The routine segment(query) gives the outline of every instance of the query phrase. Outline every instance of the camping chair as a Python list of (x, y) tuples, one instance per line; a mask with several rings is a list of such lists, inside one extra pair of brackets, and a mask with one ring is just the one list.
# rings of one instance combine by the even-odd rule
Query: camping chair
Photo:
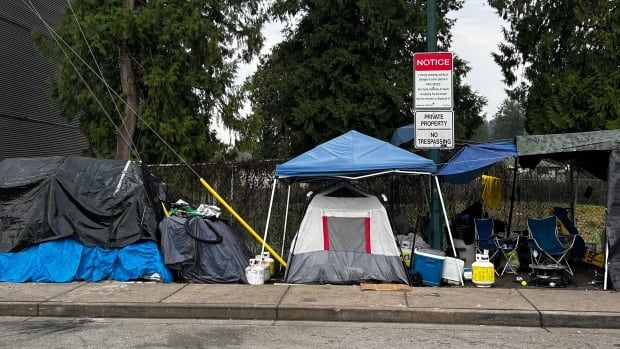
[(516, 249), (518, 245), (519, 235), (516, 240), (505, 238), (500, 239), (497, 235), (494, 234), (494, 222), (492, 218), (483, 218), (481, 219), (474, 219), (475, 235), (475, 242), (477, 253), (482, 253), (483, 250), (489, 250), (489, 260), (492, 260), (496, 255), (500, 254), (506, 259), (506, 263), (501, 272), (495, 272), (499, 275), (503, 275), (508, 268), (512, 274), (517, 274), (516, 268), (510, 260), (509, 255), (516, 253)]
[(550, 217), (539, 219), (528, 218), (527, 224), (530, 238), (528, 242), (532, 257), (532, 261), (537, 264), (542, 264), (546, 258), (551, 260), (555, 266), (562, 267), (566, 267), (570, 275), (574, 275), (567, 258), (573, 247), (576, 235), (571, 235), (569, 240), (565, 245), (560, 241), (558, 237), (556, 218), (554, 215)]

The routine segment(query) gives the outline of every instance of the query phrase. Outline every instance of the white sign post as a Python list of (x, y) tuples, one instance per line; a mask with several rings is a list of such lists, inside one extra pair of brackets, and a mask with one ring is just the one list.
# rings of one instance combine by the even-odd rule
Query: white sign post
[(418, 149), (450, 149), (454, 148), (454, 113), (451, 111), (415, 111), (415, 132), (416, 130), (415, 147)]
[(419, 149), (454, 149), (454, 131), (453, 94), (453, 54), (449, 52), (425, 52), (414, 54), (414, 98), (416, 142), (415, 147)]

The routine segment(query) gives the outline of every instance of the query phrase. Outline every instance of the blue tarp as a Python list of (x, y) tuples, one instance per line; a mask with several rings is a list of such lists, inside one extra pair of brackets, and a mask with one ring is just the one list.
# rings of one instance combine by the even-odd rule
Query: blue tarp
[(410, 124), (397, 128), (393, 133), (390, 142), (392, 145), (399, 146), (412, 140), (415, 138), (415, 124)]
[(7, 253), (0, 253), (0, 282), (67, 282), (84, 280), (94, 282), (107, 279), (121, 281), (137, 280), (146, 275), (158, 273), (164, 282), (172, 282), (172, 275), (166, 268), (159, 250), (155, 242), (151, 241), (142, 241), (130, 244), (122, 248), (105, 249), (100, 247), (88, 247), (84, 246), (72, 238), (67, 238), (40, 243), (29, 247), (21, 252)]
[(436, 174), (451, 183), (462, 184), (470, 181), (479, 176), (494, 164), (504, 159), (517, 156), (517, 152), (516, 145), (514, 140), (507, 140), (481, 144), (474, 144), (465, 146), (444, 164)]
[(281, 165), (277, 165), (275, 174), (277, 178), (298, 177), (325, 177), (372, 173), (388, 170), (401, 170), (433, 173), (437, 170), (433, 161), (417, 155), (388, 143), (355, 131), (350, 131), (342, 135), (317, 146), (312, 149)]

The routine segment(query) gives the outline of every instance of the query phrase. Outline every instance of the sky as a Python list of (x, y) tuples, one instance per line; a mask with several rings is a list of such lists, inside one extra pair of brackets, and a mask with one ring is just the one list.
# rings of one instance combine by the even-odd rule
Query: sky
[[(466, 0), (462, 9), (448, 14), (450, 18), (456, 19), (456, 23), (452, 29), (453, 39), (451, 50), (469, 64), (471, 71), (465, 79), (465, 83), (469, 84), (475, 92), (487, 98), (487, 104), (483, 111), (488, 120), (493, 117), (502, 101), (506, 98), (505, 87), (502, 81), (502, 75), (499, 67), (492, 58), (491, 53), (497, 51), (497, 44), (503, 41), (501, 29), (505, 23), (486, 2), (486, 0)], [(264, 55), (269, 53), (273, 47), (283, 39), (283, 24), (277, 22), (268, 24), (262, 29), (265, 37), (265, 45), (260, 54)], [(254, 59), (251, 63), (240, 66), (236, 83), (241, 84), (245, 79), (256, 71), (258, 59)], [(231, 143), (232, 133), (220, 124), (218, 128), (218, 137), (227, 144)]]

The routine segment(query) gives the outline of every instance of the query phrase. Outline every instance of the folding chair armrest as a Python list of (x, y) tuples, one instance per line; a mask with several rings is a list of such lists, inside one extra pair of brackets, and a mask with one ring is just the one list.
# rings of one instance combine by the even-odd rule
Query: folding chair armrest
[(566, 248), (567, 250), (573, 247), (574, 244), (576, 240), (577, 235), (580, 235), (578, 234), (569, 234), (567, 237), (567, 241), (565, 242), (560, 241)]

